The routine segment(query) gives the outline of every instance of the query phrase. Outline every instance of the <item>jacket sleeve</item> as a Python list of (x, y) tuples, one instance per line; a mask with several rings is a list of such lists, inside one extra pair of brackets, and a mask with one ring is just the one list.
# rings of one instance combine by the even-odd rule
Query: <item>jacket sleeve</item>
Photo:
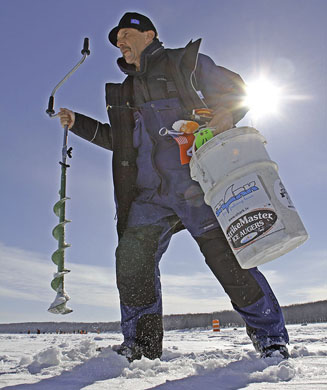
[(208, 107), (214, 110), (223, 107), (231, 111), (235, 124), (241, 119), (243, 118), (248, 110), (243, 104), (246, 92), (245, 91), (245, 83), (239, 75), (221, 66), (217, 66), (211, 58), (203, 54), (199, 54), (195, 75), (195, 85), (196, 89), (201, 91), (206, 103)]
[(79, 113), (75, 113), (75, 121), (74, 125), (70, 130), (75, 134), (99, 146), (112, 151), (112, 128), (108, 123), (104, 124), (94, 119)]

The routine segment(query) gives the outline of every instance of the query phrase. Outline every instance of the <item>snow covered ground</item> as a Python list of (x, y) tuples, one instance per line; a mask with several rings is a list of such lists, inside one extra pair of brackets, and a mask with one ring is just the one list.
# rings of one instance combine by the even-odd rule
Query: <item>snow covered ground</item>
[[(265, 360), (259, 359), (247, 337), (244, 328), (232, 329), (222, 329), (219, 334), (206, 329), (197, 329), (165, 332), (163, 359), (152, 361), (145, 359), (130, 364), (122, 357), (117, 355), (107, 346), (121, 343), (121, 335), (117, 333), (77, 335), (66, 334), (16, 335), (0, 334), (0, 389), (35, 390), (77, 390), (84, 389), (91, 390), (114, 389), (133, 390), (149, 389), (172, 390), (202, 390), (206, 389), (233, 390), (245, 389), (258, 390), (276, 389), (317, 390), (327, 389), (327, 324), (294, 325), (288, 326), (291, 342), (290, 346), (291, 358), (287, 361), (270, 358)], [(100, 352), (95, 352), (98, 346), (106, 347)]]

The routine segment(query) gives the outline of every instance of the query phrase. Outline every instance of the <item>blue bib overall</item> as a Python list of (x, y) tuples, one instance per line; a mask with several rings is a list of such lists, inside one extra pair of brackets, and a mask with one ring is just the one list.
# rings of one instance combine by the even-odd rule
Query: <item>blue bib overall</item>
[(133, 138), (134, 147), (138, 150), (137, 161), (138, 174), (137, 179), (138, 195), (131, 205), (128, 221), (128, 226), (117, 247), (117, 279), (121, 302), (122, 328), (125, 344), (131, 347), (136, 343), (147, 346), (152, 352), (150, 358), (160, 357), (162, 345), (162, 303), (160, 279), (159, 262), (168, 245), (177, 225), (181, 222), (198, 243), (208, 265), (231, 299), (233, 305), (246, 322), (248, 332), (254, 342), (262, 348), (271, 344), (283, 344), (288, 342), (288, 337), (280, 307), (264, 276), (255, 268), (246, 271), (240, 268), (220, 228), (211, 208), (204, 203), (203, 193), (198, 183), (191, 179), (188, 164), (181, 165), (178, 144), (170, 135), (161, 136), (158, 131), (164, 127), (170, 130), (175, 121), (183, 118), (183, 113), (177, 98), (145, 102), (134, 115), (135, 123)]

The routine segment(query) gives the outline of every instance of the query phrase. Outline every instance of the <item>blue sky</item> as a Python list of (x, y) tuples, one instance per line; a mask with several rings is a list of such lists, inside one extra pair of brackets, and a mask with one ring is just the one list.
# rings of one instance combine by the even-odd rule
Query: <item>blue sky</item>
[[(281, 177), (310, 235), (310, 240), (296, 250), (261, 267), (282, 305), (327, 299), (326, 194), (327, 190), (326, 177), (327, 31), (325, 27), (326, 0), (229, 0), (133, 1), (117, 2), (101, 0), (90, 1), (82, 0), (9, 0), (1, 2), (0, 22), (1, 38), (0, 152), (1, 208), (0, 241), (0, 322), (43, 321), (107, 321), (120, 320), (118, 296), (115, 286), (114, 255), (116, 240), (110, 153), (71, 135), (68, 142), (74, 149), (67, 180), (68, 190), (67, 217), (73, 221), (67, 227), (67, 241), (73, 245), (67, 252), (67, 265), (72, 271), (66, 279), (66, 288), (71, 297), (70, 305), (75, 312), (65, 317), (48, 314), (47, 309), (55, 294), (49, 285), (56, 267), (50, 261), (57, 244), (51, 233), (58, 220), (51, 210), (58, 198), (62, 132), (57, 119), (49, 119), (45, 112), (49, 95), (56, 84), (81, 57), (83, 37), (90, 37), (91, 56), (56, 94), (55, 108), (66, 107), (93, 117), (103, 122), (107, 121), (104, 100), (104, 82), (122, 82), (123, 76), (115, 63), (119, 53), (107, 40), (108, 32), (126, 11), (138, 11), (151, 17), (166, 47), (182, 47), (191, 39), (203, 38), (200, 51), (211, 56), (215, 62), (240, 74), (248, 84), (263, 74), (284, 89), (279, 115), (262, 117), (253, 124), (268, 139), (267, 149), (272, 159), (278, 163)], [(229, 300), (208, 269), (197, 247), (187, 232), (181, 232), (174, 237), (161, 265), (165, 313), (209, 312), (231, 308)], [(254, 122), (249, 113), (241, 124), (249, 125)]]

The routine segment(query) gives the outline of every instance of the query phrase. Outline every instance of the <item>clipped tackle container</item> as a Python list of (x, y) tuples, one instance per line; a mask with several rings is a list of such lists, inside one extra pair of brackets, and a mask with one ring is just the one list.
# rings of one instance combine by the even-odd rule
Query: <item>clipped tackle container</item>
[(197, 150), (193, 150), (193, 154), (190, 164), (191, 175), (192, 179), (198, 181), (204, 193), (205, 202), (211, 206), (224, 233), (241, 267), (245, 269), (254, 267), (272, 260), (294, 249), (307, 240), (308, 235), (302, 222), (278, 174), (278, 165), (270, 159), (265, 147), (266, 140), (256, 129), (248, 127), (241, 127), (228, 130), (212, 138)]

